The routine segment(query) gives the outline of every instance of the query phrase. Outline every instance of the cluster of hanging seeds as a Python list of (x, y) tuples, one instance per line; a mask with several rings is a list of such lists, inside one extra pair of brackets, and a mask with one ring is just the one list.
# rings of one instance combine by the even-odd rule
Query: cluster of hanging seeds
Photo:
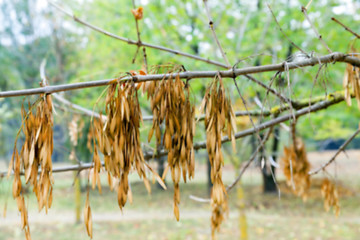
[(80, 117), (78, 115), (74, 115), (71, 121), (68, 125), (68, 129), (70, 138), (70, 140), (72, 147), (69, 157), (69, 160), (74, 161), (78, 158), (76, 158), (75, 148), (78, 144), (78, 138), (82, 136), (82, 130), (84, 126), (84, 122), (82, 121), (80, 121)]
[[(343, 81), (343, 86), (345, 90), (345, 99), (349, 107), (350, 105), (351, 107), (351, 87), (357, 101), (358, 106), (360, 109), (360, 69), (350, 64), (347, 64), (347, 65)], [(356, 49), (352, 49), (352, 51), (356, 52)]]
[(202, 103), (200, 109), (205, 109), (206, 144), (211, 166), (211, 179), (213, 186), (211, 194), (212, 216), (211, 220), (212, 232), (212, 237), (214, 237), (215, 231), (218, 231), (224, 218), (224, 213), (227, 212), (227, 195), (226, 190), (222, 181), (222, 168), (224, 164), (223, 156), (221, 151), (222, 139), (222, 134), (224, 130), (232, 141), (234, 152), (235, 150), (235, 139), (234, 135), (236, 130), (235, 116), (231, 104), (230, 99), (226, 97), (225, 90), (221, 77), (218, 75), (207, 89)]
[(77, 115), (74, 115), (74, 116), (71, 121), (68, 125), (68, 129), (70, 138), (70, 142), (71, 142), (73, 146), (77, 146), (78, 142), (78, 138), (82, 136), (82, 130), (84, 127), (84, 122), (79, 119), (81, 118)]
[(22, 186), (20, 176), (20, 157), (17, 150), (15, 145), (14, 153), (13, 154), (12, 161), (14, 164), (14, 171), (13, 192), (13, 196), (17, 203), (18, 209), (21, 215), (21, 228), (24, 230), (26, 239), (27, 240), (31, 239), (30, 234), (30, 230), (28, 222), (28, 215), (27, 210), (25, 204), (24, 197), (22, 194)]
[(293, 188), (294, 193), (299, 196), (301, 196), (306, 201), (308, 193), (311, 184), (309, 172), (311, 167), (307, 157), (305, 146), (303, 142), (300, 138), (296, 138), (296, 143), (289, 147), (284, 147), (284, 155), (282, 159), (283, 171), (286, 178), (287, 185)]
[(102, 120), (94, 120), (94, 134), (97, 144), (94, 148), (94, 156), (93, 158), (94, 166), (92, 174), (92, 184), (94, 189), (97, 182), (100, 191), (101, 187), (99, 173), (101, 168), (101, 164), (98, 149), (104, 154), (105, 170), (107, 171), (110, 188), (113, 188), (113, 180), (115, 179), (117, 183), (118, 199), (118, 203), (121, 210), (125, 205), (129, 191), (131, 191), (129, 187), (128, 176), (131, 170), (135, 169), (144, 182), (146, 187), (150, 192), (150, 184), (146, 177), (145, 168), (146, 166), (141, 146), (139, 128), (142, 121), (142, 117), (135, 86), (133, 82), (128, 82), (124, 83), (115, 83), (109, 86), (106, 98), (106, 108), (107, 120), (104, 124)]
[(334, 207), (334, 210), (337, 217), (340, 213), (340, 207), (337, 189), (336, 188), (334, 184), (328, 179), (327, 178), (323, 180), (321, 188), (321, 192), (324, 199), (324, 207), (326, 211), (329, 211), (331, 207)]
[(174, 214), (177, 220), (179, 220), (179, 214), (180, 192), (179, 183), (182, 174), (184, 182), (194, 177), (194, 171), (195, 167), (193, 143), (193, 138), (195, 130), (195, 109), (190, 100), (189, 85), (184, 83), (177, 74), (174, 80), (170, 74), (169, 79), (164, 79), (159, 83), (153, 82), (147, 85), (145, 90), (148, 94), (151, 100), (151, 107), (153, 114), (153, 125), (149, 133), (148, 140), (150, 141), (155, 130), (156, 135), (157, 144), (161, 144), (161, 136), (160, 125), (165, 121), (165, 128), (163, 140), (164, 147), (168, 152), (168, 164), (164, 174), (164, 178), (169, 168), (171, 170), (171, 174), (174, 185)]
[[(30, 183), (37, 198), (39, 210), (43, 209), (45, 206), (46, 211), (51, 207), (52, 201), (52, 191), (53, 187), (52, 166), (51, 156), (53, 151), (53, 132), (52, 101), (50, 95), (40, 96), (40, 101), (36, 106), (36, 112), (34, 115), (29, 103), (29, 112), (25, 111), (24, 106), (22, 106), (22, 119), (24, 124), (22, 128), (25, 136), (25, 140), (21, 150), (20, 157), (15, 144), (12, 160), (9, 170), (11, 170), (14, 163), (14, 169), (13, 196), (17, 201), (18, 209), (21, 213), (22, 223), (22, 227), (25, 231), (26, 238), (30, 240), (30, 232), (27, 217), (27, 212), (23, 196), (21, 190), (22, 186), (21, 185), (20, 172), (23, 170), (25, 177), (26, 184)], [(39, 167), (41, 171), (39, 172)]]
[(92, 221), (92, 217), (91, 208), (89, 202), (89, 192), (88, 190), (84, 210), (84, 220), (86, 228), (87, 233), (90, 238), (92, 239), (93, 235)]

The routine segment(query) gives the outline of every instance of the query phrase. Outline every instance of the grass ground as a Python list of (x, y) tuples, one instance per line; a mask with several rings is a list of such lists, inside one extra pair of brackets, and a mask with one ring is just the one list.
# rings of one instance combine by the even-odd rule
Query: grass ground
[[(279, 173), (279, 184), (282, 194), (266, 195), (262, 194), (261, 177), (256, 168), (250, 169), (244, 176), (242, 184), (244, 188), (246, 206), (245, 211), (248, 228), (249, 239), (311, 239), (315, 240), (346, 239), (359, 239), (360, 233), (360, 217), (359, 196), (360, 176), (358, 172), (360, 165), (360, 151), (348, 151), (348, 158), (342, 154), (337, 161), (336, 168), (332, 165), (328, 172), (334, 177), (339, 187), (340, 193), (341, 213), (338, 218), (331, 212), (325, 212), (323, 208), (323, 202), (321, 197), (319, 179), (326, 175), (320, 174), (315, 178), (308, 201), (304, 203), (301, 199), (294, 196), (284, 183), (283, 176)], [(203, 166), (198, 166), (198, 171), (194, 181), (180, 186), (181, 190), (180, 222), (176, 222), (172, 214), (173, 189), (169, 179), (169, 188), (166, 192), (153, 186), (151, 196), (147, 192), (142, 183), (134, 176), (132, 178), (133, 204), (127, 204), (122, 214), (117, 205), (116, 193), (108, 191), (104, 180), (103, 191), (101, 195), (96, 191), (92, 191), (90, 199), (93, 215), (94, 227), (94, 239), (162, 239), (166, 240), (187, 239), (210, 239), (210, 204), (198, 203), (188, 198), (190, 194), (202, 197), (207, 197), (205, 170)], [(32, 239), (88, 239), (84, 224), (75, 222), (74, 190), (72, 184), (72, 174), (55, 174), (55, 182), (53, 206), (47, 215), (43, 212), (38, 214), (36, 200), (30, 193), (28, 200), (29, 217)], [(7, 199), (7, 208), (6, 218), (0, 218), (0, 240), (24, 239), (24, 235), (20, 228), (20, 217), (17, 213), (15, 203), (11, 196), (11, 182), (2, 180), (0, 184), (0, 205), (2, 209)], [(239, 239), (239, 213), (235, 191), (230, 193), (230, 213), (228, 218), (224, 223), (217, 239)], [(317, 166), (331, 157), (333, 152), (310, 153), (309, 158), (313, 165)], [(224, 174), (225, 182), (230, 183), (235, 176), (233, 169), (226, 167)], [(86, 200), (83, 192), (82, 203)]]

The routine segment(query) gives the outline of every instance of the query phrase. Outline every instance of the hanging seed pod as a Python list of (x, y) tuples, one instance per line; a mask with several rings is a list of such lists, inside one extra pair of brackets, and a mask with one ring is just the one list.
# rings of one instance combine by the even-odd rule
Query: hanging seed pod
[(78, 115), (74, 115), (74, 116), (71, 121), (68, 125), (68, 129), (70, 138), (70, 140), (73, 146), (77, 146), (78, 142), (79, 135), (81, 138), (81, 131), (84, 126), (84, 122), (83, 121), (79, 121), (80, 119)]
[(101, 164), (97, 149), (104, 154), (105, 169), (108, 173), (108, 180), (110, 188), (113, 189), (115, 181), (117, 184), (118, 203), (121, 210), (126, 203), (128, 198), (129, 188), (128, 175), (132, 170), (136, 170), (138, 174), (143, 180), (146, 187), (150, 192), (150, 186), (146, 178), (145, 167), (146, 167), (140, 141), (140, 134), (139, 130), (142, 119), (141, 111), (138, 99), (136, 85), (132, 82), (120, 83), (122, 84), (115, 83), (109, 86), (106, 98), (106, 108), (107, 120), (105, 124), (100, 120), (94, 120), (92, 133), (95, 137), (97, 145), (94, 148), (94, 155), (93, 159), (94, 165), (92, 181), (93, 189), (97, 183), (99, 190), (101, 189), (99, 174), (101, 169)]
[[(26, 239), (31, 239), (30, 234), (30, 229), (28, 224), (27, 211), (22, 193), (21, 192), (22, 186), (20, 176), (21, 169), (24, 171), (26, 184), (30, 183), (37, 198), (39, 210), (45, 208), (46, 213), (51, 206), (52, 202), (52, 187), (53, 183), (52, 170), (52, 164), (51, 157), (53, 149), (53, 134), (52, 101), (50, 95), (41, 95), (39, 100), (32, 107), (29, 102), (29, 110), (27, 113), (23, 105), (21, 110), (23, 125), (22, 129), (25, 136), (25, 140), (19, 155), (15, 144), (12, 160), (9, 170), (14, 169), (13, 196), (17, 203), (18, 209), (21, 214), (22, 223), (21, 225), (24, 230)], [(33, 113), (33, 108), (36, 107), (35, 113)], [(39, 174), (39, 168), (41, 169)]]
[[(360, 69), (350, 64), (347, 64), (343, 81), (343, 86), (345, 90), (345, 99), (349, 107), (350, 105), (351, 107), (351, 93), (353, 90), (353, 94), (354, 94), (357, 101), (358, 107), (360, 110)], [(352, 47), (352, 51), (354, 52), (358, 51)], [(357, 57), (359, 57), (358, 54)]]
[(211, 180), (213, 184), (211, 195), (212, 217), (211, 219), (212, 233), (213, 238), (216, 230), (217, 232), (224, 218), (224, 213), (227, 212), (227, 195), (226, 190), (222, 181), (222, 168), (224, 164), (223, 156), (221, 150), (221, 145), (222, 133), (225, 132), (232, 141), (232, 144), (235, 152), (235, 139), (234, 135), (236, 130), (235, 118), (231, 104), (230, 99), (226, 97), (225, 89), (220, 75), (217, 75), (206, 91), (204, 98), (200, 107), (200, 111), (205, 110), (205, 119), (204, 119), (206, 131), (206, 143), (211, 169)]
[(168, 152), (168, 168), (170, 168), (172, 178), (174, 185), (174, 214), (177, 220), (179, 220), (179, 213), (180, 193), (179, 182), (182, 175), (184, 182), (194, 177), (194, 173), (195, 163), (194, 159), (193, 138), (195, 130), (195, 109), (190, 100), (190, 95), (189, 86), (182, 81), (177, 74), (174, 80), (171, 74), (168, 80), (164, 79), (159, 83), (150, 83), (146, 89), (151, 102), (151, 106), (153, 113), (153, 125), (150, 130), (148, 140), (150, 141), (155, 131), (157, 144), (161, 144), (161, 138), (160, 125), (165, 122), (165, 129), (163, 137), (163, 143), (165, 148)]
[[(284, 155), (281, 160), (284, 174), (286, 178), (287, 185), (293, 188), (295, 194), (302, 197), (304, 201), (306, 201), (308, 193), (311, 183), (309, 172), (311, 167), (307, 157), (305, 146), (300, 138), (296, 138), (296, 143), (289, 147), (284, 147)], [(296, 149), (293, 147), (296, 146)]]
[(92, 216), (91, 209), (89, 201), (89, 191), (88, 189), (87, 196), (84, 208), (84, 221), (86, 228), (87, 233), (90, 238), (92, 239), (93, 237), (92, 220)]
[(324, 207), (326, 211), (329, 211), (332, 206), (337, 217), (340, 213), (340, 206), (339, 202), (338, 193), (336, 187), (329, 179), (325, 178), (322, 183), (321, 190), (322, 196), (324, 199)]
[(212, 211), (211, 222), (211, 226), (212, 232), (211, 230), (212, 235), (212, 239), (215, 239), (215, 233), (220, 230), (221, 223), (222, 223), (224, 219), (226, 214), (228, 214), (229, 208), (228, 210), (228, 205), (227, 201), (224, 201), (221, 205), (217, 204), (216, 204), (212, 201), (211, 200)]
[[(36, 109), (36, 114), (34, 114), (30, 111), (27, 117), (24, 108), (22, 109), (23, 117), (25, 124), (24, 129), (25, 137), (25, 141), (21, 151), (21, 155), (23, 163), (26, 183), (30, 182), (38, 199), (39, 211), (45, 207), (46, 212), (50, 206), (49, 199), (52, 198), (52, 186), (53, 182), (52, 171), (52, 164), (51, 157), (53, 150), (53, 130), (52, 103), (50, 95), (45, 96), (42, 96), (41, 100)], [(40, 166), (42, 168), (38, 179), (38, 172)]]

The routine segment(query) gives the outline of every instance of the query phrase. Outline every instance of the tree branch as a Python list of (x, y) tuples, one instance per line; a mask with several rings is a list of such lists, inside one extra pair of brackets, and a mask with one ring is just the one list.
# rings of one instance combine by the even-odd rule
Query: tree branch
[(240, 171), (239, 174), (233, 182), (229, 185), (226, 187), (227, 192), (231, 191), (231, 190), (240, 180), (242, 176), (247, 169), (250, 165), (255, 159), (257, 155), (258, 152), (262, 149), (269, 138), (272, 132), (273, 128), (273, 125), (268, 131), (264, 137), (261, 141), (257, 148), (250, 158), (245, 164)]
[(291, 44), (301, 52), (307, 56), (309, 56), (308, 54), (292, 41), (285, 33), (281, 27), (273, 11), (272, 10), (271, 6), (268, 3), (267, 5), (278, 27), (280, 31), (283, 35), (290, 43)]
[(291, 100), (284, 96), (280, 93), (279, 93), (274, 89), (261, 82), (252, 76), (248, 75), (245, 75), (245, 77), (254, 82), (260, 86), (264, 88), (269, 92), (270, 92), (276, 96), (282, 101), (286, 103), (291, 103)]
[(357, 135), (360, 131), (360, 129), (356, 129), (358, 130), (348, 139), (342, 144), (338, 150), (331, 159), (324, 164), (319, 168), (315, 170), (309, 172), (309, 175), (313, 175), (319, 173), (321, 171), (325, 170), (325, 168), (333, 162), (334, 162), (336, 158), (346, 147)]
[(225, 52), (224, 51), (221, 45), (214, 29), (214, 26), (212, 18), (210, 12), (207, 2), (209, 0), (203, 0), (204, 5), (208, 19), (209, 23), (209, 26), (211, 30), (213, 37), (218, 47), (225, 62), (228, 67), (226, 68), (231, 68), (231, 67)]
[[(301, 10), (303, 13), (317, 37), (323, 45), (327, 50), (330, 53), (332, 53), (331, 49), (329, 47), (324, 40), (323, 41), (322, 35), (319, 34), (319, 33), (311, 21), (307, 13), (307, 7), (304, 7), (302, 6)], [(308, 5), (310, 5), (311, 1), (310, 1)]]
[(357, 38), (360, 39), (360, 35), (356, 33), (345, 25), (335, 18), (333, 17), (330, 19), (334, 21), (343, 27), (344, 29), (352, 34)]
[[(141, 35), (138, 22), (138, 19), (134, 16), (136, 27), (137, 34), (138, 44), (136, 52), (132, 61), (132, 63), (135, 63), (136, 58), (138, 51), (141, 46), (140, 47), (141, 41)], [(147, 48), (143, 47), (143, 57), (144, 65), (146, 72), (148, 71), (147, 58), (146, 49)], [(135, 1), (136, 0), (132, 0), (132, 4), (134, 9), (136, 8)]]
[[(317, 103), (311, 106), (300, 110), (295, 113), (295, 117), (299, 117), (309, 113), (318, 111), (326, 108), (330, 106), (344, 101), (344, 94), (336, 94), (334, 95), (329, 95), (326, 100)], [(283, 116), (270, 120), (261, 124), (256, 127), (256, 129), (261, 130), (265, 130), (263, 129), (269, 128), (280, 123), (285, 122), (291, 119), (293, 115), (292, 114), (288, 114)], [(84, 170), (92, 167), (92, 163), (78, 165), (61, 167), (57, 168), (53, 168), (53, 172), (78, 171)], [(252, 134), (257, 131), (253, 128), (251, 128), (246, 130), (235, 133), (235, 140)], [(144, 159), (147, 160), (158, 157), (167, 155), (167, 151), (162, 151), (157, 154), (147, 151), (144, 155)], [(194, 144), (194, 149), (197, 150), (206, 148), (206, 142), (199, 142)], [(222, 143), (230, 141), (230, 140), (227, 136), (222, 138)], [(7, 172), (0, 172), (0, 177), (6, 176)]]
[(75, 16), (75, 15), (61, 7), (52, 1), (48, 0), (48, 2), (60, 11), (72, 18), (75, 21), (85, 26), (105, 35), (110, 37), (127, 43), (131, 45), (142, 46), (151, 48), (171, 53), (176, 55), (180, 55), (189, 58), (204, 62), (224, 68), (229, 68), (225, 64), (215, 61), (214, 61), (194, 55), (161, 46), (151, 44), (143, 42), (139, 42), (123, 37), (117, 35), (109, 32), (105, 30), (91, 24)]
[[(309, 107), (304, 108), (295, 112), (294, 114), (292, 113), (282, 116), (276, 118), (263, 123), (255, 127), (257, 128), (252, 128), (242, 131), (236, 133), (235, 136), (236, 139), (240, 138), (256, 133), (256, 131), (260, 131), (278, 124), (284, 122), (291, 120), (294, 115), (297, 118), (301, 116), (305, 115), (309, 113), (318, 111), (326, 108), (330, 106), (338, 103), (344, 101), (344, 94), (329, 94), (331, 95), (327, 96), (327, 100), (322, 101), (317, 103), (316, 104)], [(195, 150), (199, 149), (206, 148), (206, 141), (202, 141), (204, 142), (194, 143), (194, 148)], [(230, 139), (226, 136), (222, 138), (222, 143), (230, 141)]]
[(334, 52), (334, 53), (319, 57), (314, 57), (300, 61), (294, 62), (258, 66), (241, 68), (233, 70), (217, 71), (190, 71), (178, 73), (165, 74), (143, 75), (131, 76), (119, 78), (76, 83), (58, 85), (46, 86), (46, 87), (21, 90), (6, 91), (0, 92), (0, 98), (9, 97), (43, 94), (48, 94), (56, 92), (69, 91), (71, 90), (87, 88), (103, 86), (111, 84), (117, 81), (126, 81), (133, 80), (136, 82), (140, 82), (153, 81), (165, 79), (169, 79), (170, 75), (174, 79), (178, 74), (181, 79), (210, 78), (214, 78), (218, 73), (223, 78), (232, 78), (235, 76), (257, 73), (276, 71), (282, 72), (286, 70), (295, 69), (309, 66), (313, 66), (321, 63), (340, 62), (345, 62), (357, 67), (360, 67), (360, 59), (342, 53)]

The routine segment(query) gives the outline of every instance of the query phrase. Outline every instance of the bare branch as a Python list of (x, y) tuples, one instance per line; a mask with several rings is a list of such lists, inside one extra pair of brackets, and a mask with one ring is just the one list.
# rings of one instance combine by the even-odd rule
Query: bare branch
[(268, 31), (270, 25), (271, 15), (270, 13), (267, 13), (267, 16), (265, 25), (263, 29), (260, 37), (258, 41), (255, 46), (253, 53), (253, 55), (257, 55), (259, 52), (265, 40), (265, 37)]
[(245, 75), (245, 77), (254, 82), (260, 86), (264, 88), (268, 91), (272, 93), (276, 96), (282, 101), (284, 102), (291, 103), (290, 99), (289, 99), (281, 94), (282, 93), (279, 93), (274, 89), (261, 82), (252, 76), (248, 75)]
[(46, 87), (20, 90), (6, 91), (0, 92), (0, 98), (31, 95), (41, 94), (45, 93), (48, 94), (56, 92), (68, 91), (78, 89), (96, 87), (108, 85), (116, 82), (117, 81), (126, 81), (133, 80), (136, 82), (140, 82), (153, 81), (165, 79), (169, 79), (170, 75), (174, 79), (178, 74), (181, 79), (210, 78), (214, 78), (218, 73), (223, 78), (232, 78), (235, 76), (257, 73), (276, 71), (282, 72), (282, 71), (316, 65), (320, 63), (341, 62), (345, 62), (353, 65), (354, 66), (360, 67), (360, 59), (343, 53), (334, 52), (334, 53), (320, 57), (314, 57), (295, 62), (284, 63), (258, 66), (241, 68), (233, 70), (217, 71), (190, 71), (178, 73), (164, 74), (145, 75), (129, 76), (120, 78), (100, 80), (67, 84), (47, 86)]
[[(305, 17), (309, 23), (311, 27), (315, 33), (317, 37), (325, 48), (327, 49), (329, 53), (332, 53), (331, 49), (328, 46), (324, 40), (323, 41), (322, 35), (319, 34), (319, 33), (311, 21), (307, 13), (307, 7), (304, 7), (302, 6), (301, 10), (303, 13)], [(309, 5), (311, 2), (308, 4)]]
[(213, 22), (210, 12), (207, 2), (209, 0), (203, 0), (204, 5), (208, 19), (209, 23), (209, 26), (211, 30), (213, 37), (220, 51), (222, 56), (225, 61), (225, 62), (228, 67), (226, 68), (231, 68), (230, 64), (226, 55), (226, 54), (221, 46), (221, 45), (214, 29)]
[(58, 94), (57, 93), (53, 93), (52, 95), (54, 98), (55, 99), (64, 105), (68, 106), (73, 109), (80, 111), (86, 115), (86, 116), (93, 117), (100, 119), (100, 116), (102, 116), (102, 119), (105, 120), (107, 119), (107, 117), (99, 114), (99, 113), (93, 111), (80, 106), (80, 105), (75, 104), (69, 101)]
[(325, 170), (325, 168), (333, 162), (334, 162), (336, 158), (346, 147), (357, 135), (360, 131), (360, 129), (356, 129), (358, 130), (348, 139), (342, 144), (338, 150), (331, 159), (324, 164), (319, 168), (315, 170), (309, 172), (309, 175), (313, 175)]
[[(135, 21), (137, 34), (138, 44), (137, 48), (136, 53), (132, 61), (132, 63), (135, 63), (135, 60), (139, 49), (141, 44), (141, 34), (139, 28), (138, 19), (135, 17), (134, 16)], [(144, 65), (146, 72), (148, 71), (147, 60), (146, 50), (144, 46), (143, 48), (143, 57)], [(136, 0), (132, 0), (132, 4), (134, 9), (136, 8), (135, 1)]]
[(52, 1), (48, 0), (48, 2), (60, 11), (72, 18), (75, 21), (85, 26), (105, 35), (113, 38), (127, 43), (131, 45), (142, 46), (151, 48), (179, 55), (193, 59), (204, 62), (224, 68), (228, 68), (228, 66), (219, 62), (211, 60), (194, 55), (186, 53), (176, 50), (164, 47), (143, 42), (139, 43), (136, 41), (123, 37), (117, 35), (109, 32), (105, 30), (91, 24), (77, 17), (72, 13), (68, 11), (67, 11)]
[(273, 125), (268, 131), (264, 137), (259, 144), (257, 148), (250, 158), (245, 164), (240, 171), (239, 174), (233, 182), (229, 185), (226, 187), (227, 192), (231, 191), (231, 190), (240, 180), (242, 176), (247, 169), (250, 165), (255, 159), (258, 153), (264, 146), (266, 142), (269, 138), (273, 129)]
[(360, 39), (360, 35), (355, 32), (345, 25), (335, 18), (333, 17), (330, 19), (334, 21), (343, 27), (344, 29), (352, 34), (357, 38)]
[(305, 8), (308, 9), (312, 2), (312, 0), (310, 0), (306, 6)]
[[(266, 117), (272, 115), (276, 115), (291, 108), (286, 104), (284, 105), (278, 105), (273, 107), (269, 110), (265, 110), (261, 111), (262, 110), (242, 111), (235, 111), (234, 114), (236, 117), (251, 116), (261, 116)], [(82, 112), (85, 115), (91, 117), (100, 118), (100, 114), (92, 111), (74, 103), (73, 103), (62, 97), (58, 94), (54, 93), (53, 97), (64, 105)], [(304, 99), (294, 102), (295, 107), (294, 108), (298, 110), (308, 106), (310, 106), (326, 99), (326, 97), (319, 97), (312, 99)], [(143, 121), (153, 121), (153, 116), (143, 116)], [(205, 114), (201, 114), (200, 116), (194, 117), (200, 121), (203, 121), (205, 118)], [(106, 116), (103, 115), (103, 120), (106, 120)]]
[(290, 39), (285, 33), (281, 27), (273, 11), (272, 10), (272, 9), (268, 3), (267, 5), (278, 27), (281, 32), (284, 36), (290, 43), (291, 44), (300, 51), (304, 54), (309, 57), (309, 55), (297, 45), (291, 40)]
[[(298, 118), (304, 115), (324, 109), (330, 106), (338, 103), (344, 101), (344, 95), (343, 93), (339, 94), (332, 94), (325, 98), (327, 99), (325, 100), (317, 103), (309, 107), (304, 108), (295, 112), (294, 114), (290, 113), (291, 114), (284, 115), (260, 124), (254, 128), (247, 129), (236, 133), (235, 136), (236, 139), (240, 138), (256, 133), (256, 131), (260, 131), (265, 129), (283, 122), (289, 121), (294, 115), (297, 119)], [(194, 143), (194, 148), (195, 150), (203, 148), (206, 148), (206, 141), (202, 141), (204, 142)], [(222, 143), (230, 141), (230, 139), (226, 136), (222, 138)]]
[[(56, 93), (53, 93), (52, 96), (64, 105), (81, 112), (85, 115), (91, 117), (99, 118), (102, 116), (103, 121), (106, 121), (107, 117), (98, 113), (85, 108), (81, 106), (71, 102)], [(234, 113), (236, 117), (247, 116), (263, 116), (276, 115), (279, 113), (288, 109), (289, 108), (285, 105), (281, 106), (276, 106), (272, 108), (274, 110), (264, 111), (237, 111)], [(40, 74), (43, 84), (46, 85), (47, 81), (45, 70), (46, 64), (46, 59), (44, 59), (40, 66)], [(275, 90), (263, 84), (254, 78), (248, 75), (245, 75), (250, 79), (251, 79), (260, 85), (264, 85), (264, 87), (270, 91), (274, 92), (275, 94), (279, 94)], [(153, 116), (144, 116), (142, 121), (153, 121)], [(306, 105), (300, 102), (296, 102), (298, 109), (305, 107)], [(205, 114), (201, 114), (203, 115), (195, 118), (201, 121), (205, 119)], [(309, 99), (309, 107), (312, 103), (316, 103), (319, 99), (312, 102)]]
[[(300, 110), (295, 113), (295, 115), (297, 118), (304, 115), (324, 109), (330, 106), (344, 101), (344, 94), (337, 94), (326, 97), (326, 100), (319, 102), (314, 105)], [(267, 128), (271, 128), (271, 127), (280, 123), (288, 121), (291, 118), (292, 114), (288, 114), (268, 121), (261, 124), (257, 126), (258, 130), (263, 130)], [(53, 172), (78, 171), (84, 170), (92, 167), (92, 163), (88, 163), (90, 164), (85, 164), (57, 168), (53, 168)], [(167, 151), (161, 151), (157, 154), (150, 151), (144, 153), (144, 159), (147, 160), (158, 157), (167, 155)], [(257, 131), (253, 128), (251, 128), (246, 130), (235, 133), (235, 139), (237, 139), (253, 134)], [(194, 149), (197, 150), (206, 148), (206, 141), (194, 143)], [(222, 143), (231, 141), (227, 136), (222, 138)], [(5, 176), (8, 172), (0, 172), (0, 177)], [(307, 101), (304, 102), (308, 103)]]

